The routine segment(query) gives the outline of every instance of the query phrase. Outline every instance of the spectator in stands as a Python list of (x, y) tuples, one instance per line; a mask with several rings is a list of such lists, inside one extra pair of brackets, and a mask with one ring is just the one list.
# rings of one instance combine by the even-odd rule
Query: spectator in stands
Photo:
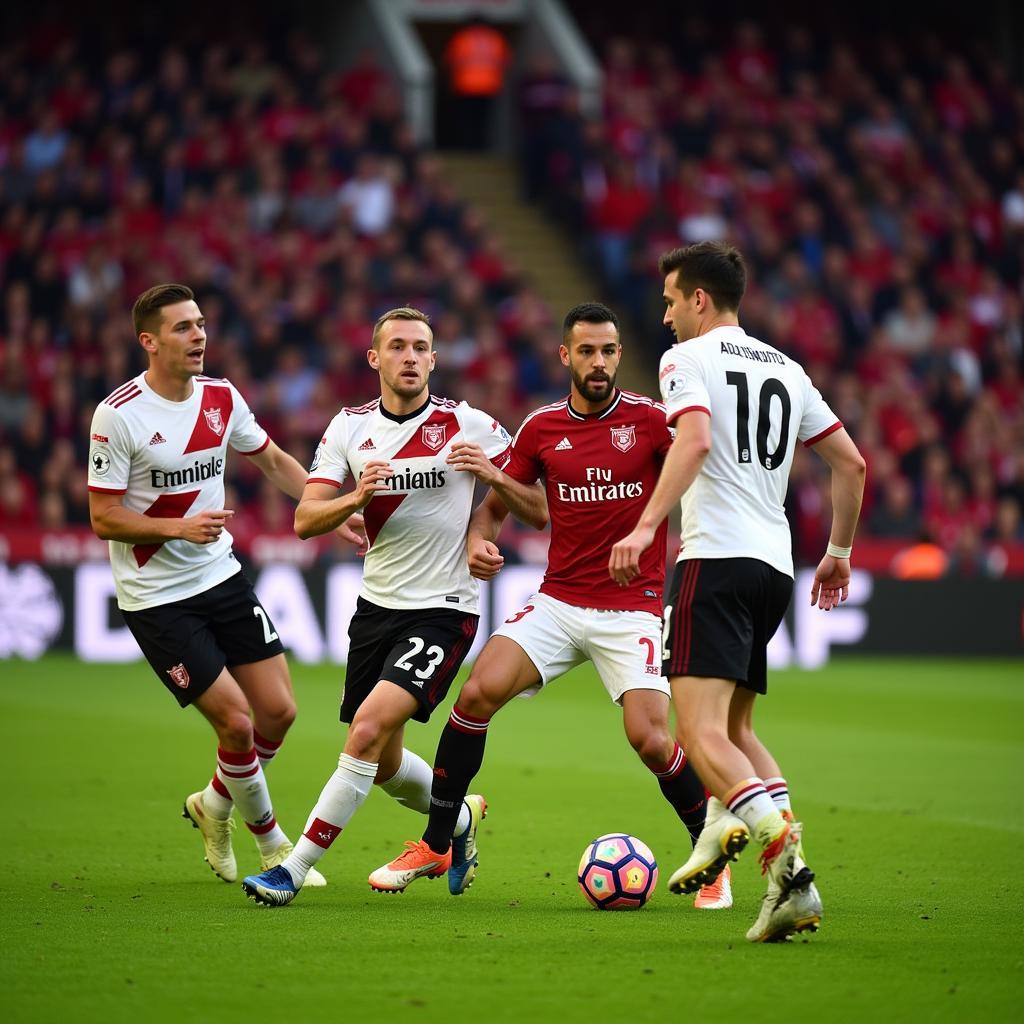
[(447, 74), (447, 85), (452, 102), (457, 144), (468, 150), (483, 150), (489, 145), (495, 99), (503, 89), (506, 72), (511, 60), (511, 48), (502, 33), (482, 19), (476, 18), (457, 30), (450, 39), (444, 51), (443, 61)]
[(341, 208), (347, 211), (355, 228), (362, 234), (372, 237), (380, 235), (389, 227), (394, 211), (394, 190), (386, 165), (374, 155), (367, 153), (358, 158), (354, 176), (339, 189), (337, 199)]

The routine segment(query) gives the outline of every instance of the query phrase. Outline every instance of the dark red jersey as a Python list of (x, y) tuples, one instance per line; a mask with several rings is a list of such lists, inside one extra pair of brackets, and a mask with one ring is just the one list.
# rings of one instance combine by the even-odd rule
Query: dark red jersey
[(574, 410), (568, 399), (537, 409), (526, 418), (514, 439), (511, 460), (505, 471), (524, 484), (544, 478), (551, 524), (548, 565), (540, 591), (571, 605), (609, 610), (645, 610), (661, 616), (666, 556), (667, 522), (662, 523), (650, 548), (642, 555), (640, 576), (624, 589), (612, 581), (607, 572), (611, 546), (634, 528), (651, 495), (672, 439), (665, 417), (664, 406), (638, 394), (618, 390), (608, 409), (587, 416)]

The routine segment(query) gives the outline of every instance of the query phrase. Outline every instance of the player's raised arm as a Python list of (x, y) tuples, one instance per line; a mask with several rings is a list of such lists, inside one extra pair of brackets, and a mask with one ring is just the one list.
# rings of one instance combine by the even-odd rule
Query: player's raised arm
[(209, 544), (219, 538), (228, 521), (235, 513), (231, 510), (220, 509), (203, 511), (183, 518), (162, 518), (147, 516), (124, 507), (122, 494), (89, 493), (90, 520), (93, 531), (100, 539), (118, 541), (129, 544), (159, 544), (171, 540), (184, 540), (197, 544)]
[[(270, 440), (266, 447), (259, 453), (249, 456), (253, 462), (269, 480), (283, 492), (296, 499), (301, 499), (304, 494), (308, 475), (306, 470), (296, 459)], [(357, 514), (351, 514), (334, 528), (342, 539), (358, 548), (361, 555), (365, 553), (366, 537), (361, 516)], [(335, 496), (332, 490), (331, 497)]]
[(467, 531), (467, 556), (470, 574), (477, 579), (487, 580), (493, 578), (504, 565), (504, 559), (495, 542), (502, 525), (508, 513), (508, 509), (493, 490), (488, 492), (484, 499), (472, 514)]
[(488, 485), (499, 497), (507, 509), (520, 521), (539, 530), (544, 529), (548, 522), (548, 506), (543, 487), (539, 483), (524, 484), (510, 476), (494, 464), (478, 444), (461, 442), (454, 444), (446, 461), (457, 471), (470, 472), (481, 482)]
[(295, 512), (294, 523), (295, 532), (302, 540), (334, 531), (366, 506), (376, 493), (388, 493), (386, 480), (394, 474), (389, 464), (381, 461), (369, 461), (352, 492), (339, 496), (335, 485), (314, 480), (306, 484)]
[(855, 444), (844, 428), (834, 431), (813, 445), (813, 449), (824, 458), (831, 468), (833, 516), (828, 548), (816, 571), (811, 593), (811, 604), (827, 611), (847, 599), (851, 574), (850, 557), (861, 506), (866, 475), (866, 464)]
[(640, 572), (639, 557), (650, 545), (660, 524), (693, 483), (711, 449), (710, 416), (703, 410), (691, 410), (676, 421), (676, 436), (667, 454), (655, 489), (634, 530), (612, 547), (609, 560), (609, 575), (622, 586), (628, 585)]

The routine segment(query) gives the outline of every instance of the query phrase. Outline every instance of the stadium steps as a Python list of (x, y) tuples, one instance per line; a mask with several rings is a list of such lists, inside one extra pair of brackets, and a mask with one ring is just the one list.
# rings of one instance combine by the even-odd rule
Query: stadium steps
[[(441, 156), (449, 178), (462, 197), (482, 210), (514, 263), (526, 270), (539, 293), (552, 306), (557, 323), (568, 309), (580, 302), (602, 297), (604, 290), (579, 258), (568, 234), (544, 215), (542, 209), (522, 199), (516, 164), (512, 159), (488, 154), (446, 152)], [(648, 394), (656, 394), (656, 366), (636, 365), (641, 348), (630, 346), (630, 358), (624, 359), (619, 376), (619, 385)]]

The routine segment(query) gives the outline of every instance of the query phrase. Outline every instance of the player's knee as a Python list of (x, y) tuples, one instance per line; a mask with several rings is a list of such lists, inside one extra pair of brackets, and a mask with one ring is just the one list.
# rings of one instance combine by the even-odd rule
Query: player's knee
[(361, 718), (357, 717), (350, 726), (344, 748), (344, 752), (350, 756), (365, 761), (376, 762), (387, 737), (381, 723), (371, 717)]
[(252, 748), (254, 741), (252, 722), (246, 709), (240, 708), (233, 708), (224, 712), (214, 724), (220, 745), (229, 750), (240, 751), (246, 751)]
[(496, 702), (487, 692), (487, 688), (483, 681), (471, 677), (464, 686), (456, 702), (459, 709), (467, 714), (478, 718), (489, 719), (500, 708), (501, 704)]
[(674, 744), (667, 731), (649, 729), (628, 737), (633, 748), (643, 763), (654, 770), (660, 770), (669, 762), (674, 748)]

